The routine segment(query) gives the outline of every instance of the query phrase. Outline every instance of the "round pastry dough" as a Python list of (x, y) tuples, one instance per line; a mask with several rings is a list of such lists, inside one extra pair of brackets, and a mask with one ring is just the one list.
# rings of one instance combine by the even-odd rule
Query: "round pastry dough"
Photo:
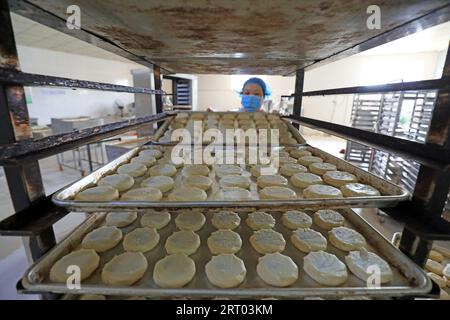
[(246, 189), (241, 188), (237, 187), (227, 187), (221, 189), (219, 194), (219, 198), (226, 201), (239, 201), (250, 200), (251, 198), (251, 193)]
[[(271, 127), (270, 124), (264, 121), (257, 121), (259, 122), (255, 122), (255, 125), (257, 129), (261, 129), (270, 130)], [(269, 133), (267, 133), (267, 137), (269, 137)], [(261, 134), (261, 132), (258, 133)]]
[(305, 173), (308, 171), (306, 167), (297, 163), (286, 163), (280, 167), (280, 173), (285, 176), (290, 177), (295, 174), (298, 173)]
[(277, 173), (277, 169), (269, 165), (255, 165), (251, 167), (250, 172), (252, 175), (253, 176), (258, 178), (259, 177), (262, 175), (274, 175)]
[(259, 193), (260, 199), (269, 200), (292, 200), (297, 198), (297, 194), (292, 190), (290, 188), (278, 186), (268, 186), (270, 187), (266, 187), (259, 191)]
[(220, 115), (216, 113), (208, 112), (208, 118), (210, 119), (214, 119), (216, 120), (220, 118)]
[(158, 261), (155, 266), (153, 273), (153, 279), (156, 284), (160, 287), (165, 288), (180, 288), (191, 282), (196, 272), (195, 262), (190, 258), (184, 254), (171, 254)]
[(339, 213), (333, 210), (329, 209), (325, 209), (323, 210), (319, 210), (313, 214), (314, 223), (323, 229), (327, 230), (331, 230), (333, 228), (343, 226), (345, 221), (344, 217)]
[(141, 164), (147, 167), (150, 167), (156, 163), (156, 158), (152, 156), (148, 155), (141, 155), (131, 159), (131, 163), (136, 163)]
[(104, 252), (114, 247), (121, 241), (122, 237), (122, 231), (114, 226), (103, 226), (92, 231), (87, 234), (83, 239), (81, 244), (82, 248), (87, 249), (92, 249), (99, 253)]
[(105, 264), (101, 274), (102, 281), (106, 284), (110, 285), (127, 286), (131, 285), (141, 279), (147, 269), (148, 265), (147, 259), (145, 257), (141, 252), (126, 252), (112, 258), (109, 262)]
[(242, 245), (242, 240), (238, 233), (230, 230), (218, 230), (213, 232), (207, 240), (207, 244), (210, 251), (213, 255), (224, 254), (232, 254), (237, 252), (241, 249)]
[(152, 176), (167, 176), (171, 177), (175, 175), (177, 172), (176, 166), (169, 164), (165, 163), (167, 164), (159, 164), (152, 167), (148, 170), (149, 174)]
[(120, 192), (121, 192), (125, 191), (129, 189), (134, 185), (134, 181), (133, 177), (127, 174), (113, 174), (108, 176), (107, 176), (99, 180), (97, 184), (99, 186), (109, 186), (116, 189)]
[(434, 250), (430, 250), (428, 258), (435, 261), (440, 262), (442, 262), (444, 260), (444, 256), (439, 252)]
[(168, 165), (173, 165), (176, 169), (180, 168), (184, 166), (184, 160), (181, 160), (181, 162), (174, 163), (170, 158), (161, 158), (158, 162), (159, 165), (163, 165), (167, 164)]
[(201, 189), (193, 187), (180, 187), (175, 189), (169, 194), (168, 199), (170, 201), (204, 201), (207, 199), (207, 195), (205, 191)]
[(201, 189), (206, 191), (210, 188), (213, 182), (211, 178), (205, 176), (199, 175), (192, 175), (194, 176), (190, 176), (184, 177), (183, 182), (184, 187), (190, 188), (193, 187)]
[(290, 180), (292, 184), (296, 187), (301, 188), (306, 188), (311, 185), (319, 185), (323, 184), (322, 178), (320, 176), (310, 173), (306, 172), (303, 172), (299, 173), (295, 173), (295, 174), (291, 176)]
[(252, 246), (258, 253), (263, 254), (281, 252), (285, 249), (286, 242), (281, 233), (277, 232), (272, 229), (260, 229), (262, 230), (255, 231), (249, 240)]
[(237, 187), (245, 189), (247, 189), (250, 187), (251, 181), (249, 177), (236, 175), (226, 175), (228, 176), (224, 176), (220, 179), (219, 184), (222, 188), (231, 187)]
[(75, 200), (82, 201), (110, 201), (115, 200), (119, 198), (119, 194), (118, 190), (112, 187), (108, 186), (96, 186), (98, 187), (94, 187), (86, 189), (75, 196)]
[(309, 228), (312, 224), (312, 219), (309, 215), (304, 212), (296, 210), (292, 210), (285, 212), (282, 216), (281, 220), (282, 220), (283, 225), (290, 229), (305, 228)]
[(212, 225), (216, 228), (219, 229), (228, 229), (233, 230), (237, 228), (240, 224), (241, 220), (238, 214), (234, 212), (230, 211), (220, 211), (215, 213), (214, 213), (213, 217), (211, 220)]
[(342, 194), (346, 197), (356, 197), (375, 196), (380, 196), (380, 192), (372, 186), (359, 183), (350, 183), (343, 185), (341, 188)]
[(221, 119), (226, 120), (224, 119), (234, 120), (236, 116), (235, 114), (231, 113), (225, 113), (227, 114), (223, 114)]
[(147, 187), (159, 189), (162, 193), (172, 190), (175, 184), (175, 183), (172, 177), (161, 175), (163, 176), (153, 176), (142, 181), (141, 186), (143, 187)]
[(347, 183), (356, 182), (357, 180), (356, 176), (350, 173), (341, 171), (327, 171), (323, 176), (324, 181), (328, 184), (335, 187), (340, 187)]
[(200, 212), (195, 211), (191, 211), (189, 212), (185, 212), (181, 213), (176, 217), (175, 222), (176, 226), (181, 230), (189, 230), (196, 231), (200, 230), (203, 226), (205, 224), (206, 220), (205, 216)]
[(295, 164), (297, 163), (297, 159), (292, 157), (285, 157), (279, 156), (279, 164), (282, 165), (290, 163)]
[[(281, 157), (285, 157), (283, 158), (287, 157), (291, 157), (290, 156), (289, 152), (282, 150), (278, 152), (278, 156)], [(296, 160), (295, 163), (297, 162)]]
[(366, 281), (373, 274), (369, 271), (368, 273), (369, 267), (376, 265), (380, 271), (380, 283), (384, 283), (392, 281), (393, 275), (392, 270), (387, 262), (374, 253), (370, 252), (363, 248), (359, 251), (352, 251), (345, 257), (345, 261), (350, 271), (357, 276), (360, 280)]
[(171, 218), (171, 216), (168, 211), (152, 211), (145, 213), (142, 217), (140, 221), (141, 226), (144, 227), (155, 228), (159, 230), (160, 229), (164, 228), (170, 222)]
[(191, 114), (190, 118), (194, 120), (201, 120), (205, 118), (206, 116), (206, 114), (195, 112), (191, 113)]
[(181, 230), (174, 233), (168, 237), (165, 244), (165, 248), (168, 254), (172, 254), (181, 253), (188, 255), (195, 253), (198, 249), (200, 245), (200, 238), (197, 234), (192, 231), (185, 230)]
[(257, 120), (257, 119), (261, 120), (265, 120), (266, 119), (266, 115), (264, 113), (260, 113), (256, 112), (254, 113), (252, 113), (253, 119)]
[(314, 251), (326, 250), (327, 246), (327, 241), (325, 237), (320, 233), (316, 231), (309, 228), (300, 228), (292, 232), (291, 241), (296, 248), (303, 252), (308, 253)]
[(242, 172), (242, 168), (236, 165), (224, 164), (222, 165), (217, 165), (215, 168), (215, 172), (216, 176), (221, 177), (232, 175), (241, 175)]
[(330, 163), (323, 163), (317, 162), (319, 163), (313, 163), (309, 165), (309, 168), (310, 172), (318, 175), (322, 175), (329, 171), (336, 171), (336, 166)]
[[(297, 140), (291, 137), (286, 137), (282, 136), (280, 139), (280, 143), (287, 144), (296, 144), (298, 143)], [(281, 130), (280, 131), (281, 133)]]
[(235, 287), (239, 285), (244, 281), (246, 274), (246, 269), (244, 263), (241, 259), (237, 257), (233, 254), (222, 254), (217, 256), (213, 256), (210, 261), (206, 264), (205, 269), (206, 274), (209, 281), (214, 285), (221, 288), (230, 288)]
[(330, 243), (339, 249), (346, 251), (360, 250), (366, 246), (366, 242), (364, 238), (361, 234), (354, 230), (346, 227), (340, 226), (342, 227), (337, 227), (328, 232), (329, 239)]
[(337, 286), (343, 284), (347, 280), (348, 276), (345, 264), (338, 259), (335, 255), (322, 251), (311, 252), (304, 257), (304, 271), (313, 279), (323, 285), (330, 286)]
[(147, 172), (147, 167), (143, 165), (140, 163), (130, 163), (122, 165), (117, 169), (117, 173), (121, 174), (125, 174), (129, 175), (133, 177), (139, 177), (143, 175)]
[(193, 164), (191, 165), (187, 165), (183, 168), (182, 173), (185, 176), (194, 176), (199, 175), (204, 176), (208, 176), (210, 171), (207, 165), (197, 164)]
[(285, 287), (293, 284), (298, 278), (298, 268), (291, 258), (282, 254), (278, 253), (271, 253), (259, 258), (257, 266), (257, 273), (260, 278), (266, 283), (272, 286), (281, 287)]
[(446, 264), (446, 265), (443, 270), (443, 275), (449, 279), (450, 279), (450, 264)]
[(298, 159), (302, 157), (308, 156), (312, 156), (311, 152), (309, 151), (305, 148), (301, 148), (299, 149), (295, 149), (290, 151), (290, 155), (293, 157)]
[(442, 277), (434, 273), (430, 272), (426, 274), (441, 288), (445, 288), (447, 285), (447, 281), (445, 277)]
[(137, 218), (137, 212), (110, 212), (106, 217), (106, 225), (109, 226), (124, 227), (129, 225), (134, 222)]
[(100, 259), (99, 255), (92, 249), (79, 249), (81, 250), (74, 251), (66, 255), (61, 258), (54, 264), (50, 270), (49, 278), (51, 282), (65, 283), (70, 275), (72, 274), (67, 272), (68, 267), (72, 265), (77, 265), (80, 269), (80, 279), (81, 281), (87, 278), (96, 270), (99, 265)]
[(248, 214), (246, 221), (247, 225), (252, 229), (254, 230), (267, 229), (273, 228), (275, 225), (275, 219), (270, 214), (263, 212), (255, 212)]
[(279, 186), (283, 187), (288, 185), (288, 180), (284, 177), (280, 175), (262, 175), (257, 178), (257, 184), (260, 188), (264, 188), (270, 186)]
[(303, 190), (303, 194), (304, 198), (308, 199), (319, 198), (341, 198), (342, 194), (340, 190), (336, 188), (330, 186), (322, 185), (311, 185), (309, 186)]
[(143, 228), (136, 228), (136, 229), (124, 236), (123, 246), (125, 251), (136, 252), (146, 252), (151, 250), (159, 243), (160, 237), (159, 233), (157, 232), (155, 228), (149, 228), (145, 227)]
[(430, 259), (427, 259), (427, 261), (425, 265), (425, 269), (438, 275), (441, 276), (443, 275), (444, 266), (440, 263)]
[(324, 161), (320, 158), (315, 156), (304, 156), (299, 158), (298, 159), (298, 163), (299, 163), (305, 166), (308, 166), (313, 163), (320, 163)]
[(154, 149), (143, 149), (139, 154), (139, 156), (150, 156), (155, 158), (158, 159), (162, 157), (162, 152), (160, 150)]
[(238, 114), (237, 117), (238, 120), (250, 120), (251, 116), (250, 118), (250, 113), (246, 112), (242, 112)]
[(163, 196), (161, 191), (159, 189), (155, 188), (146, 187), (144, 188), (139, 188), (133, 189), (125, 193), (121, 196), (121, 200), (132, 201), (157, 201), (161, 200)]

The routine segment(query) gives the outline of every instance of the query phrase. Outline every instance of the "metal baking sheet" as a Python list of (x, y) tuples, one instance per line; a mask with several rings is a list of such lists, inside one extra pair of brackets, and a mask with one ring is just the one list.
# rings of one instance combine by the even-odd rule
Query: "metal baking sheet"
[[(296, 128), (288, 120), (283, 118), (277, 114), (269, 114), (272, 116), (277, 116), (280, 120), (284, 122), (295, 140), (297, 140), (297, 144), (290, 144), (280, 143), (280, 145), (287, 146), (301, 145), (306, 144), (306, 140), (304, 138)], [(161, 141), (161, 138), (170, 130), (169, 126), (171, 122), (176, 118), (174, 117), (170, 118), (172, 119), (168, 119), (167, 124), (164, 128), (164, 132), (160, 132), (159, 134), (154, 136), (152, 143), (158, 145), (173, 145), (174, 143), (166, 141)], [(170, 114), (175, 114), (182, 113), (190, 115), (195, 114), (202, 114), (206, 116), (212, 112), (200, 111), (178, 111), (176, 112), (167, 112)], [(236, 116), (242, 112), (214, 112), (214, 114), (221, 116), (229, 114), (235, 114)], [(238, 125), (238, 122), (235, 123)]]
[[(196, 265), (196, 276), (186, 287), (178, 289), (169, 289), (159, 288), (154, 282), (152, 277), (154, 265), (157, 261), (166, 255), (164, 244), (167, 237), (176, 231), (175, 216), (184, 210), (171, 211), (172, 219), (169, 225), (159, 231), (161, 237), (158, 246), (144, 254), (149, 262), (149, 266), (142, 279), (132, 286), (123, 287), (106, 285), (101, 282), (101, 271), (104, 264), (116, 255), (124, 251), (121, 243), (114, 248), (101, 254), (100, 265), (93, 275), (83, 282), (80, 289), (69, 290), (65, 284), (50, 282), (48, 275), (52, 265), (63, 256), (78, 248), (84, 236), (92, 230), (104, 224), (105, 212), (92, 215), (71, 234), (28, 270), (21, 281), (27, 290), (35, 292), (49, 292), (75, 294), (101, 294), (110, 296), (141, 296), (165, 298), (187, 297), (204, 298), (224, 297), (259, 298), (265, 297), (286, 298), (299, 298), (316, 296), (334, 298), (354, 296), (389, 297), (412, 295), (425, 295), (431, 290), (431, 283), (425, 272), (415, 264), (372, 227), (359, 215), (350, 209), (337, 210), (347, 219), (345, 225), (358, 231), (366, 238), (369, 251), (377, 253), (389, 263), (394, 274), (393, 281), (378, 288), (367, 288), (366, 283), (349, 272), (348, 280), (340, 287), (326, 287), (319, 284), (309, 277), (303, 270), (303, 258), (305, 254), (296, 249), (290, 242), (291, 231), (281, 223), (281, 215), (284, 211), (263, 208), (266, 212), (271, 213), (276, 220), (275, 230), (283, 234), (286, 241), (286, 248), (282, 253), (291, 257), (299, 269), (299, 279), (291, 286), (284, 288), (271, 287), (263, 282), (256, 273), (256, 266), (260, 255), (250, 246), (249, 239), (253, 231), (244, 223), (248, 213), (253, 212), (255, 208), (234, 208), (241, 218), (241, 224), (235, 231), (240, 234), (243, 242), (242, 248), (236, 255), (244, 261), (247, 271), (246, 279), (239, 287), (228, 289), (218, 288), (210, 284), (204, 271), (205, 265), (212, 257), (206, 244), (207, 237), (215, 230), (211, 223), (212, 213), (221, 209), (200, 209), (206, 216), (206, 224), (197, 233), (201, 239), (201, 245), (198, 251), (191, 256)], [(342, 261), (347, 253), (328, 244), (327, 252), (334, 254)], [(133, 224), (122, 229), (125, 235), (139, 225), (140, 215)], [(327, 236), (325, 231), (313, 224), (312, 228)], [(314, 211), (305, 211), (311, 214)]]
[[(221, 200), (219, 194), (219, 183), (215, 176), (214, 165), (211, 171), (210, 176), (214, 182), (211, 188), (207, 191), (208, 197), (206, 201), (198, 201), (176, 202), (166, 200), (170, 191), (165, 194), (162, 200), (158, 201), (123, 201), (125, 200), (87, 202), (74, 200), (75, 195), (85, 189), (93, 186), (104, 176), (112, 173), (121, 165), (128, 162), (145, 146), (132, 150), (87, 176), (67, 187), (55, 193), (52, 198), (54, 203), (74, 211), (86, 212), (132, 210), (140, 208), (163, 207), (171, 208), (184, 207), (216, 207), (245, 206), (268, 206), (277, 207), (281, 206), (300, 208), (350, 207), (382, 207), (394, 205), (401, 201), (408, 199), (409, 195), (405, 190), (383, 179), (316, 148), (309, 147), (312, 153), (321, 157), (326, 161), (335, 164), (337, 168), (354, 174), (360, 182), (372, 185), (381, 192), (382, 196), (364, 197), (355, 197), (320, 199), (304, 199), (301, 190), (289, 184), (289, 187), (297, 193), (298, 198), (294, 200), (259, 200), (258, 189), (255, 178), (251, 177), (252, 184), (249, 188), (253, 199), (242, 201), (231, 201)], [(182, 182), (181, 167), (174, 178), (177, 186)], [(136, 179), (133, 188), (139, 187), (141, 182), (149, 175), (145, 175)], [(250, 176), (249, 166), (242, 165), (244, 171), (243, 175)], [(168, 147), (159, 147), (164, 150)]]

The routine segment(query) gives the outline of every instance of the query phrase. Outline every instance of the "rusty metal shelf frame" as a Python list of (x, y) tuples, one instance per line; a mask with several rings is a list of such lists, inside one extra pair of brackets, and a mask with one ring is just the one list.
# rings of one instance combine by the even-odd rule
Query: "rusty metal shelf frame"
[(32, 139), (21, 140), (14, 143), (1, 146), (0, 153), (0, 165), (14, 165), (32, 159), (40, 159), (84, 145), (110, 137), (156, 122), (158, 123), (172, 116), (166, 113), (160, 113), (154, 115), (146, 116), (99, 126), (78, 130), (72, 132), (55, 135), (36, 140)]
[(20, 85), (38, 87), (36, 86), (45, 87), (55, 87), (75, 89), (84, 89), (116, 92), (140, 94), (146, 94), (165, 95), (166, 93), (162, 90), (155, 90), (147, 88), (134, 87), (104, 83), (82, 80), (36, 74), (26, 73), (12, 69), (0, 68), (0, 83), (11, 85)]
[[(416, 160), (421, 163), (413, 196), (411, 200), (400, 204), (393, 208), (384, 209), (385, 212), (404, 223), (404, 227), (400, 244), (400, 249), (420, 265), (424, 265), (434, 240), (450, 240), (450, 221), (445, 220), (443, 216), (450, 189), (450, 42), (441, 79), (381, 85), (382, 86), (363, 86), (303, 92), (304, 69), (296, 71), (296, 89), (294, 95), (294, 110), (293, 115), (287, 118), (294, 123), (299, 124), (346, 139), (405, 156)], [(438, 89), (438, 94), (429, 129), (427, 138), (424, 144), (354, 128), (301, 116), (302, 108), (302, 96), (320, 96), (340, 94), (365, 93), (376, 93), (415, 90), (421, 89)]]
[[(31, 12), (33, 7), (29, 2), (0, 0), (0, 28), (2, 32), (0, 39), (1, 53), (6, 57), (0, 67), (11, 72), (7, 78), (3, 73), (3, 81), (7, 84), (0, 87), (0, 121), (3, 117), (8, 120), (4, 122), (8, 128), (1, 129), (8, 133), (0, 142), (8, 141), (9, 145), (15, 145), (9, 149), (9, 155), (3, 158), (6, 162), (37, 155), (37, 148), (33, 151), (26, 148), (30, 135), (28, 113), (23, 94), (23, 84), (67, 87), (136, 93), (139, 88), (135, 88), (90, 82), (83, 82), (76, 80), (21, 73), (18, 64), (18, 59), (9, 15), (10, 7), (17, 12)], [(16, 164), (5, 169), (11, 189), (19, 194), (13, 194), (14, 207), (18, 213), (0, 223), (0, 233), (6, 235), (30, 235), (36, 245), (34, 258), (37, 258), (54, 244), (54, 233), (50, 226), (66, 213), (60, 212), (48, 202), (49, 197), (44, 197), (39, 168), (36, 159), (26, 163)], [(391, 209), (399, 212), (399, 216), (407, 217), (411, 220), (405, 228), (401, 244), (402, 250), (410, 255), (418, 264), (423, 264), (431, 246), (431, 241), (446, 236), (442, 231), (435, 232), (435, 227), (426, 228), (421, 222), (426, 220), (423, 216), (431, 212), (435, 218), (442, 202), (443, 194), (442, 190), (448, 186), (450, 180), (449, 173), (442, 175), (442, 169), (423, 166), (418, 179), (426, 181), (415, 191), (413, 202)], [(445, 78), (423, 82), (385, 85), (377, 88), (359, 87), (312, 91), (309, 95), (339, 94), (359, 92), (366, 90), (397, 89), (401, 90), (426, 85), (447, 90), (446, 94), (440, 94), (441, 107), (436, 109), (434, 115), (438, 120), (431, 133), (430, 142), (443, 146), (444, 150), (449, 150), (448, 123), (443, 123), (445, 119), (449, 119), (448, 87), (445, 83), (450, 75), (450, 62), (447, 56)], [(445, 6), (426, 15), (374, 38), (315, 62), (306, 68), (311, 69), (334, 60), (357, 53), (446, 21), (450, 15), (450, 6)], [(156, 68), (155, 76), (160, 77), (161, 70), (150, 61), (135, 55), (109, 40), (82, 30), (77, 30), (77, 37), (92, 44), (147, 66)], [(47, 12), (37, 10), (33, 14), (33, 18), (57, 30), (66, 30), (65, 22)], [(294, 104), (294, 118), (301, 119), (301, 98), (309, 93), (303, 93), (304, 68), (297, 71), (296, 90)], [(75, 143), (82, 144), (97, 133), (85, 131)], [(159, 101), (162, 93), (146, 91), (137, 93), (155, 94)], [(14, 93), (22, 93), (15, 101), (10, 100)], [(116, 130), (128, 129), (127, 124), (121, 124)], [(425, 190), (432, 185), (432, 191), (430, 196)], [(421, 199), (424, 204), (420, 207), (414, 207)], [(413, 208), (415, 214), (411, 215), (406, 214)], [(100, 139), (102, 132), (92, 139)], [(19, 181), (11, 182), (15, 177), (19, 177)], [(12, 74), (17, 79), (11, 79)], [(49, 141), (47, 148), (51, 149)], [(62, 141), (58, 147), (63, 147)], [(65, 145), (69, 148), (70, 143)]]
[(424, 144), (404, 139), (380, 134), (373, 132), (332, 123), (311, 118), (290, 116), (285, 118), (293, 122), (337, 136), (379, 149), (385, 150), (411, 158), (421, 163), (429, 165), (438, 168), (445, 168), (450, 162), (450, 153), (445, 153), (446, 148), (437, 146)]
[(381, 85), (363, 86), (346, 87), (342, 88), (319, 90), (303, 92), (300, 95), (304, 97), (332, 95), (349, 94), (377, 93), (390, 92), (402, 91), (417, 90), (423, 90), (436, 89), (450, 91), (450, 77), (445, 76), (439, 79), (425, 80), (409, 82), (405, 82), (386, 84)]
[[(86, 89), (137, 94), (154, 94), (157, 102), (161, 103), (162, 97), (165, 93), (161, 88), (161, 75), (160, 68), (149, 62), (127, 54), (112, 45), (103, 43), (102, 48), (121, 51), (122, 55), (154, 69), (155, 81), (155, 89), (139, 88), (104, 83), (25, 73), (21, 72), (10, 14), (10, 2), (15, 6), (20, 6), (23, 2), (0, 0), (0, 147), (0, 165), (4, 166), (4, 170), (11, 196), (15, 213), (7, 218), (0, 222), (0, 235), (24, 237), (25, 245), (29, 260), (36, 261), (56, 244), (56, 240), (53, 225), (67, 214), (67, 210), (55, 206), (51, 200), (51, 195), (46, 197), (39, 165), (37, 160), (58, 153), (110, 137), (153, 123), (159, 123), (171, 116), (166, 113), (162, 113), (114, 123), (89, 128), (36, 140), (32, 138), (29, 115), (25, 97), (24, 86), (38, 86)], [(54, 295), (42, 294), (44, 299), (54, 299)], [(156, 108), (160, 112), (162, 108)]]

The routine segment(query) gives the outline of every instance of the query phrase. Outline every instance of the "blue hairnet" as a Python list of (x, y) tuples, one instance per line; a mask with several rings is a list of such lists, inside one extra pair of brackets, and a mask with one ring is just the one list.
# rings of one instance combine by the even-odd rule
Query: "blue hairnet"
[(241, 96), (244, 89), (244, 87), (248, 84), (255, 84), (261, 87), (265, 98), (266, 98), (270, 97), (272, 93), (270, 88), (261, 78), (255, 77), (251, 77), (253, 78), (250, 78), (246, 81), (245, 82), (242, 89), (240, 93)]

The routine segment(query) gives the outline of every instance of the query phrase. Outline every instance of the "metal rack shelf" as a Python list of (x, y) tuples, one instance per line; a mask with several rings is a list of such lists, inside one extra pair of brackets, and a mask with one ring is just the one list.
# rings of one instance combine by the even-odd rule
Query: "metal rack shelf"
[(158, 114), (102, 125), (51, 136), (36, 140), (32, 139), (21, 140), (17, 142), (2, 146), (0, 153), (0, 165), (11, 165), (31, 159), (39, 159), (84, 145), (110, 137), (153, 123), (161, 122), (170, 117), (167, 113), (160, 113)]
[[(404, 222), (405, 226), (400, 245), (401, 250), (422, 266), (425, 262), (433, 240), (449, 240), (450, 223), (442, 217), (450, 186), (450, 52), (447, 53), (442, 79), (409, 82), (377, 86), (353, 87), (303, 92), (305, 68), (310, 69), (374, 47), (424, 29), (450, 20), (450, 4), (441, 0), (423, 2), (411, 12), (404, 9), (403, 5), (389, 7), (396, 12), (390, 15), (392, 28), (383, 32), (364, 37), (358, 27), (336, 34), (336, 38), (342, 37), (346, 39), (339, 48), (320, 45), (329, 36), (328, 31), (314, 32), (309, 42), (297, 47), (304, 48), (304, 52), (292, 52), (288, 55), (280, 55), (273, 59), (262, 54), (252, 54), (254, 47), (244, 48), (251, 54), (240, 57), (231, 54), (202, 56), (202, 46), (196, 46), (200, 39), (174, 32), (176, 39), (183, 39), (195, 49), (190, 57), (178, 56), (169, 59), (170, 51), (150, 59), (159, 50), (170, 49), (170, 46), (148, 47), (142, 47), (142, 43), (151, 42), (156, 46), (160, 43), (147, 34), (137, 34), (135, 39), (129, 31), (110, 24), (103, 33), (85, 21), (87, 27), (80, 30), (67, 30), (65, 19), (52, 11), (54, 7), (50, 1), (40, 1), (39, 5), (29, 1), (16, 1), (0, 0), (0, 118), (0, 165), (5, 165), (5, 173), (16, 213), (0, 223), (0, 235), (28, 236), (32, 260), (36, 260), (56, 244), (52, 225), (67, 214), (65, 210), (54, 206), (45, 194), (39, 167), (38, 159), (109, 137), (152, 123), (159, 122), (171, 115), (162, 112), (161, 71), (202, 72), (206, 70), (212, 73), (230, 72), (279, 74), (288, 75), (296, 72), (293, 114), (289, 119), (297, 126), (303, 125), (367, 145), (417, 160), (421, 164), (412, 200), (384, 210), (391, 216)], [(25, 73), (21, 72), (10, 17), (10, 9), (19, 14), (141, 64), (153, 68), (155, 89), (139, 88)], [(428, 132), (425, 144), (325, 122), (301, 116), (302, 97), (339, 94), (392, 92), (421, 89), (439, 89)], [(119, 122), (37, 140), (32, 139), (23, 86), (48, 86), (155, 95), (157, 115)], [(283, 35), (286, 39), (276, 43), (276, 53), (282, 52), (298, 41), (298, 36), (286, 32), (281, 20), (269, 30)], [(325, 19), (335, 26), (346, 19), (346, 13), (336, 12)], [(245, 21), (238, 33), (234, 31), (229, 34), (234, 37), (238, 34), (250, 38), (254, 32)], [(200, 19), (195, 18), (188, 22), (183, 31), (196, 32)], [(168, 9), (171, 19), (177, 19), (177, 6)], [(226, 47), (216, 46), (214, 50), (229, 49), (229, 42), (225, 38)], [(289, 7), (279, 5), (287, 15), (291, 14)], [(297, 58), (314, 51), (315, 57)], [(218, 32), (227, 36), (229, 31), (218, 28)], [(147, 10), (148, 15), (154, 15), (155, 10)], [(301, 29), (306, 34), (311, 34), (311, 30)], [(314, 48), (314, 42), (318, 42), (320, 46)], [(242, 9), (241, 4), (237, 4), (237, 10)], [(90, 1), (81, 1), (89, 6)]]

